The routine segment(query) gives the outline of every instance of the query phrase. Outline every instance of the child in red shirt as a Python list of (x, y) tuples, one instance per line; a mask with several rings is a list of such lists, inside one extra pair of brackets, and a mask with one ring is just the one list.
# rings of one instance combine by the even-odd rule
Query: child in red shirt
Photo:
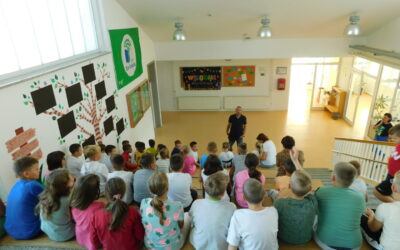
[(144, 236), (144, 229), (141, 222), (141, 217), (135, 208), (127, 205), (122, 199), (125, 193), (125, 183), (121, 178), (116, 177), (107, 181), (105, 189), (105, 193), (108, 203), (103, 210), (101, 209), (95, 212), (91, 220), (89, 231), (90, 238), (93, 248), (89, 250), (102, 248), (105, 249), (132, 250), (139, 249)]
[(124, 144), (123, 147), (123, 151), (124, 151), (121, 155), (123, 156), (125, 163), (125, 170), (128, 171), (135, 172), (137, 170), (138, 166), (137, 164), (130, 163), (131, 158), (130, 154), (132, 153), (132, 146), (129, 144)]
[(400, 123), (389, 130), (389, 135), (393, 142), (397, 144), (389, 159), (388, 164), (388, 174), (385, 180), (380, 183), (373, 191), (376, 197), (383, 202), (394, 202), (392, 196), (392, 191), (391, 187), (393, 182), (394, 175), (400, 170)]

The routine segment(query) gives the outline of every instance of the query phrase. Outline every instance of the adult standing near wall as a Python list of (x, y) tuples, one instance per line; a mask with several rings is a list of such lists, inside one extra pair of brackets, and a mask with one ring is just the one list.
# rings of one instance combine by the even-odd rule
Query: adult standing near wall
[(235, 142), (236, 142), (238, 146), (239, 144), (243, 142), (243, 139), (245, 135), (246, 129), (247, 119), (242, 113), (242, 108), (241, 106), (237, 106), (235, 110), (235, 114), (233, 114), (229, 117), (227, 129), (226, 131), (228, 136), (230, 146), (230, 150), (232, 150), (232, 148)]
[(260, 155), (260, 166), (264, 168), (271, 168), (275, 166), (276, 164), (276, 146), (265, 134), (261, 133), (256, 138), (258, 143), (262, 144), (262, 151)]

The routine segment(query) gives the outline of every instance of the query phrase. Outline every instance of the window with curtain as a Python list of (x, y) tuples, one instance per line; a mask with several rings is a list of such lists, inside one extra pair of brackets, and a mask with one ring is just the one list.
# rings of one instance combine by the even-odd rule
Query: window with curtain
[(0, 0), (0, 78), (7, 79), (6, 76), (17, 75), (19, 71), (24, 70), (24, 72), (42, 65), (44, 67), (53, 62), (64, 59), (82, 56), (100, 49), (96, 32), (95, 20), (91, 0)]

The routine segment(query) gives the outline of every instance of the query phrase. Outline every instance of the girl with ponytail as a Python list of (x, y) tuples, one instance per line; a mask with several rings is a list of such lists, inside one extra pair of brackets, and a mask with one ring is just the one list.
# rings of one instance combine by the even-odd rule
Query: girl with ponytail
[(245, 181), (251, 178), (253, 178), (259, 181), (264, 185), (265, 183), (265, 177), (260, 171), (256, 170), (260, 163), (259, 159), (255, 154), (251, 153), (246, 156), (245, 160), (245, 164), (247, 168), (247, 169), (240, 172), (235, 176), (235, 181), (234, 179), (235, 187), (235, 192), (236, 202), (240, 207), (244, 208), (248, 208), (248, 204), (247, 203), (244, 199), (243, 192), (243, 188)]
[(101, 247), (104, 249), (119, 249), (117, 250), (139, 249), (144, 236), (144, 230), (141, 221), (140, 215), (135, 208), (127, 205), (122, 199), (126, 191), (125, 182), (118, 176), (107, 181), (105, 188), (105, 195), (108, 202), (104, 209), (97, 210), (92, 217), (89, 229), (89, 234), (93, 249), (97, 249)]
[(172, 201), (168, 200), (168, 188), (169, 190), (168, 178), (166, 174), (162, 172), (156, 172), (148, 179), (148, 187), (151, 193), (155, 195), (154, 198), (147, 198), (142, 200), (140, 209), (142, 216), (142, 222), (146, 231), (146, 235), (144, 240), (145, 246), (149, 249), (180, 249), (184, 243), (189, 229), (189, 223), (188, 216), (184, 215), (183, 207), (180, 202)]

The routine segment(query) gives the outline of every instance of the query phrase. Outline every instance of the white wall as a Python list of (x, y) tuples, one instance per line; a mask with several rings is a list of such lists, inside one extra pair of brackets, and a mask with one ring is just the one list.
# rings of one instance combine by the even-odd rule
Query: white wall
[(338, 86), (342, 89), (346, 91), (348, 90), (351, 78), (351, 74), (353, 67), (353, 57), (342, 57), (341, 60), (339, 69)]
[[(161, 97), (161, 107), (163, 111), (173, 111), (177, 110), (177, 103), (176, 98), (186, 96), (217, 96), (221, 97), (226, 96), (268, 96), (268, 110), (286, 110), (288, 102), (288, 86), (285, 91), (276, 91), (276, 82), (278, 77), (286, 77), (288, 85), (290, 81), (290, 59), (273, 59), (255, 60), (234, 60), (230, 61), (218, 60), (185, 61), (163, 62), (157, 62), (157, 72)], [(256, 74), (255, 87), (222, 87), (221, 90), (208, 90), (186, 91), (181, 87), (180, 72), (180, 67), (201, 66), (226, 66), (229, 65), (256, 65)], [(288, 67), (287, 75), (275, 75), (276, 67)], [(262, 71), (265, 76), (260, 76)]]
[[(118, 109), (107, 115), (102, 121), (100, 127), (103, 128), (102, 122), (110, 116), (114, 116), (114, 124), (118, 118), (127, 118), (126, 128), (119, 138), (114, 130), (108, 135), (102, 138), (103, 143), (117, 145), (117, 138), (120, 140), (128, 139), (133, 143), (138, 140), (147, 140), (154, 137), (153, 118), (151, 109), (148, 110), (143, 118), (134, 130), (129, 127), (129, 120), (125, 95), (129, 91), (142, 82), (147, 76), (147, 64), (154, 60), (155, 56), (154, 48), (154, 44), (148, 36), (139, 28), (142, 55), (143, 69), (143, 74), (136, 80), (117, 92), (114, 71), (114, 67), (111, 53), (88, 61), (78, 63), (65, 68), (18, 83), (10, 85), (6, 87), (0, 88), (0, 113), (2, 117), (0, 129), (0, 157), (1, 161), (0, 176), (0, 196), (4, 201), (8, 192), (17, 179), (12, 169), (13, 163), (12, 157), (5, 146), (5, 142), (15, 136), (15, 129), (22, 127), (26, 130), (30, 128), (36, 129), (36, 138), (43, 153), (40, 163), (45, 163), (45, 159), (47, 154), (52, 151), (59, 150), (66, 152), (69, 145), (78, 142), (77, 136), (82, 134), (78, 128), (65, 137), (65, 142), (60, 143), (58, 137), (60, 134), (57, 123), (52, 117), (46, 114), (36, 114), (33, 106), (24, 104), (23, 94), (30, 96), (30, 92), (36, 89), (30, 87), (34, 81), (41, 81), (40, 86), (44, 86), (45, 81), (50, 82), (50, 80), (56, 73), (59, 77), (64, 76), (66, 85), (70, 85), (70, 81), (74, 81), (74, 72), (81, 73), (81, 67), (93, 62), (96, 67), (97, 63), (106, 63), (110, 78), (105, 79), (107, 94), (107, 98), (116, 90), (115, 101)], [(137, 23), (125, 12), (115, 0), (103, 0), (104, 19), (107, 29), (112, 29), (138, 27)], [(58, 94), (58, 89), (52, 87), (55, 90), (56, 102), (65, 108), (59, 108), (65, 112), (78, 108), (78, 103), (69, 109), (64, 90)], [(83, 128), (91, 132), (94, 130), (92, 125), (84, 121), (79, 121)], [(100, 73), (96, 70), (96, 75), (99, 80)], [(104, 35), (108, 41), (108, 32)], [(83, 91), (85, 88), (82, 82)], [(44, 164), (45, 171), (47, 166)]]
[(204, 41), (194, 42), (190, 41), (180, 42), (160, 42), (155, 45), (157, 60), (166, 61), (189, 60), (250, 59), (268, 59), (281, 58), (304, 57), (334, 57), (347, 56), (349, 45), (355, 44), (360, 45), (367, 43), (365, 38), (317, 38), (313, 39), (273, 39), (241, 40), (217, 41)]
[(371, 47), (377, 48), (385, 50), (400, 52), (400, 17), (398, 17), (390, 22), (383, 26), (379, 29), (371, 34), (367, 37), (367, 45)]

